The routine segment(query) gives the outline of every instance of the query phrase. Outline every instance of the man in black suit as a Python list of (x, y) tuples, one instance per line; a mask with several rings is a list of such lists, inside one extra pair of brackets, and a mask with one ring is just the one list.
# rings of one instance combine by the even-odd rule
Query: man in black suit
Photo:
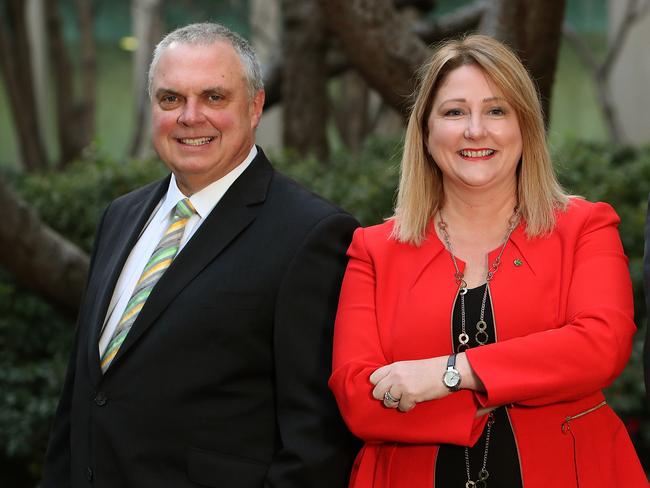
[[(173, 174), (114, 201), (106, 208), (98, 228), (87, 287), (80, 311), (73, 350), (45, 462), (43, 487), (161, 487), (288, 488), (345, 487), (357, 445), (344, 428), (326, 383), (330, 371), (332, 330), (347, 246), (357, 222), (347, 214), (274, 171), (261, 150), (254, 145), (254, 133), (265, 102), (259, 67), (249, 43), (219, 24), (193, 24), (170, 33), (156, 48), (150, 71), (154, 147)], [(171, 216), (182, 205), (181, 216)]]

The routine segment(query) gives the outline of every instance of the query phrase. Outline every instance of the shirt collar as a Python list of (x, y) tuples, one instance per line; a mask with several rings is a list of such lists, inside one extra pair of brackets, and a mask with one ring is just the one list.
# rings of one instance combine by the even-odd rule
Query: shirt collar
[[(239, 176), (246, 170), (258, 153), (257, 147), (253, 145), (248, 155), (242, 162), (221, 178), (213, 182), (201, 190), (190, 197), (190, 201), (193, 205), (201, 219), (204, 219), (212, 210)], [(186, 197), (179, 189), (174, 175), (172, 173), (167, 192), (162, 203), (159, 215), (161, 221), (167, 219), (169, 215), (178, 202)]]

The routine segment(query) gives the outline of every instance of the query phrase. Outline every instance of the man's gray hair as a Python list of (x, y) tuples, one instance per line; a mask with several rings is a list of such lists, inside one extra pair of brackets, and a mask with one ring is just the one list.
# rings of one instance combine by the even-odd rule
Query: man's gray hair
[(263, 89), (263, 82), (260, 65), (254, 50), (248, 41), (238, 34), (218, 23), (195, 23), (177, 29), (169, 33), (159, 42), (154, 50), (148, 73), (148, 95), (153, 98), (153, 79), (156, 68), (162, 54), (169, 45), (175, 42), (182, 44), (209, 45), (219, 41), (228, 42), (240, 57), (251, 100), (259, 90)]

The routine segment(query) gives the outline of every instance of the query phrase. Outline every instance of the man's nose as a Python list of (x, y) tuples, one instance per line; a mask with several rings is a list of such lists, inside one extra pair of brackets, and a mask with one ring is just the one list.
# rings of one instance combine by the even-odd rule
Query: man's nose
[(181, 112), (177, 120), (180, 125), (188, 126), (192, 126), (203, 123), (205, 119), (205, 117), (201, 109), (200, 104), (193, 100), (187, 100), (183, 107)]

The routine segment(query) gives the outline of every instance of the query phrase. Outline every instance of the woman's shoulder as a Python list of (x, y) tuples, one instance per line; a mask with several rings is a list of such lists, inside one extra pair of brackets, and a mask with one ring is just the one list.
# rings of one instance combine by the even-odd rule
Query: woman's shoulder
[(369, 226), (360, 227), (355, 230), (353, 241), (363, 241), (364, 245), (367, 246), (373, 247), (388, 245), (395, 242), (392, 232), (394, 227), (394, 219), (389, 219), (381, 223)]
[(426, 237), (420, 245), (400, 241), (394, 234), (395, 222), (392, 218), (382, 223), (366, 227), (356, 228), (350, 249), (353, 255), (361, 250), (361, 254), (367, 254), (374, 259), (381, 260), (386, 260), (386, 262), (400, 262), (404, 259), (411, 259), (416, 256), (433, 252), (442, 248), (442, 244), (436, 236), (435, 232), (429, 229)]
[(618, 225), (620, 219), (612, 206), (605, 202), (592, 202), (580, 197), (571, 197), (565, 210), (558, 211), (556, 229), (560, 231), (564, 229), (571, 228), (600, 227), (610, 225)]

